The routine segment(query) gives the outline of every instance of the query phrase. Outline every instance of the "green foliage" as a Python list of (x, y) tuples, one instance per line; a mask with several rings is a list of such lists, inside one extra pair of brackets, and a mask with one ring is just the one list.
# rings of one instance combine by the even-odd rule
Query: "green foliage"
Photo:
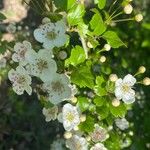
[(81, 88), (83, 87), (87, 87), (91, 89), (94, 87), (94, 77), (91, 71), (91, 70), (90, 66), (85, 66), (83, 65), (79, 66), (77, 69), (76, 67), (72, 73), (71, 78), (72, 83), (76, 84), (77, 85)]
[(106, 1), (108, 0), (98, 0), (98, 5), (99, 9), (104, 9), (104, 8), (106, 4)]
[(96, 78), (96, 86), (94, 87), (95, 93), (99, 96), (103, 96), (107, 95), (106, 84), (106, 82), (103, 76), (99, 76), (97, 77)]
[(95, 12), (94, 16), (93, 16), (91, 21), (90, 22), (91, 29), (93, 30), (92, 34), (98, 36), (105, 32), (106, 30), (106, 25), (103, 20), (99, 11), (98, 13), (98, 10), (94, 9), (91, 11)]
[(88, 133), (93, 131), (94, 127), (94, 123), (95, 125), (94, 121), (94, 117), (93, 117), (89, 115), (87, 115), (86, 121), (80, 124), (79, 127), (81, 130)]
[(0, 21), (2, 21), (6, 19), (6, 16), (4, 14), (0, 13)]
[(90, 104), (89, 103), (89, 99), (85, 97), (78, 97), (78, 101), (77, 105), (78, 105), (81, 111), (82, 112), (83, 112), (87, 110), (88, 110)]
[(125, 45), (120, 39), (117, 34), (113, 31), (109, 31), (105, 32), (102, 36), (111, 46), (113, 48), (119, 48), (121, 46), (125, 46)]
[(71, 51), (71, 55), (70, 58), (69, 58), (65, 61), (65, 65), (67, 66), (71, 64), (71, 65), (76, 66), (81, 63), (85, 61), (86, 55), (85, 57), (85, 53), (82, 47), (77, 45), (78, 46), (74, 47)]
[(73, 26), (76, 25), (80, 24), (79, 23), (83, 21), (83, 19), (82, 18), (85, 12), (84, 5), (80, 4), (77, 4), (73, 6), (69, 11), (67, 17), (68, 23)]

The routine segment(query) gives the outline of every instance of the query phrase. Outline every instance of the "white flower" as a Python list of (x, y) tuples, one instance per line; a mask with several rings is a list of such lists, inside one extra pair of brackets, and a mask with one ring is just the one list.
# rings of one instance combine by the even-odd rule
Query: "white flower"
[(135, 92), (132, 88), (132, 86), (136, 83), (136, 79), (131, 75), (129, 74), (125, 76), (123, 80), (121, 78), (116, 81), (115, 86), (115, 95), (119, 101), (120, 100), (122, 99), (125, 103), (129, 104), (134, 102), (135, 100)]
[(92, 146), (90, 150), (107, 150), (107, 149), (102, 143), (99, 143), (95, 144), (93, 147)]
[(65, 130), (70, 131), (73, 129), (74, 129), (74, 127), (78, 126), (80, 122), (79, 115), (79, 111), (78, 113), (77, 107), (73, 106), (72, 105), (68, 103), (69, 104), (65, 104), (63, 107), (62, 112), (63, 125), (65, 129)]
[(129, 126), (129, 122), (124, 118), (120, 118), (122, 119), (116, 119), (115, 122), (116, 125), (119, 129), (124, 130), (128, 128)]
[(133, 8), (131, 4), (127, 4), (124, 8), (125, 15), (126, 14), (131, 14), (133, 10)]
[(77, 135), (74, 135), (74, 136), (66, 141), (66, 145), (68, 149), (69, 148), (71, 150), (88, 150), (88, 144), (85, 138), (81, 137)]
[(43, 84), (43, 88), (47, 93), (48, 91), (49, 97), (49, 99), (51, 103), (56, 104), (57, 104), (63, 101), (68, 100), (72, 97), (72, 89), (71, 87), (69, 78), (65, 75), (63, 74), (59, 74), (55, 73), (51, 79), (51, 81), (46, 82)]
[(96, 143), (97, 142), (102, 142), (106, 140), (109, 136), (106, 130), (98, 125), (95, 125), (95, 129), (94, 130), (90, 135), (92, 139), (92, 141)]
[(58, 139), (54, 141), (51, 145), (50, 150), (67, 150), (63, 147), (65, 147), (65, 143), (64, 139)]
[(6, 66), (6, 62), (7, 62), (5, 58), (4, 59), (3, 55), (0, 55), (0, 68), (5, 68)]
[(52, 120), (55, 120), (57, 117), (58, 111), (58, 107), (56, 106), (51, 107), (53, 108), (46, 108), (44, 107), (42, 111), (43, 115), (47, 118), (45, 118), (46, 122), (48, 122)]
[(37, 29), (34, 31), (34, 36), (37, 41), (41, 43), (43, 43), (43, 47), (46, 48), (51, 48), (51, 49), (55, 47), (59, 47), (63, 46), (66, 43), (67, 39), (67, 35), (65, 34), (66, 30), (66, 27), (63, 21), (62, 20), (55, 23), (47, 23), (43, 25), (42, 25)]
[(32, 89), (30, 85), (31, 85), (31, 78), (28, 74), (26, 70), (21, 66), (18, 66), (16, 69), (16, 71), (13, 69), (10, 70), (8, 74), (9, 79), (13, 84), (13, 89), (18, 95), (22, 95), (24, 92), (25, 90), (30, 96), (32, 92)]
[(42, 49), (37, 52), (39, 53), (34, 52), (36, 51), (31, 50), (26, 53), (26, 60), (28, 60), (28, 64), (29, 63), (26, 68), (27, 68), (28, 72), (32, 75), (38, 77), (44, 82), (51, 80), (51, 79), (56, 72), (57, 71), (57, 67), (56, 63), (52, 58), (51, 60), (52, 56), (52, 52), (50, 50), (44, 49)]
[(16, 52), (12, 55), (12, 60), (15, 62), (19, 62), (21, 66), (22, 65), (23, 66), (27, 64), (27, 62), (25, 58), (25, 55), (27, 51), (32, 50), (32, 48), (31, 43), (27, 41), (23, 41), (23, 43), (16, 43), (14, 47), (14, 51)]

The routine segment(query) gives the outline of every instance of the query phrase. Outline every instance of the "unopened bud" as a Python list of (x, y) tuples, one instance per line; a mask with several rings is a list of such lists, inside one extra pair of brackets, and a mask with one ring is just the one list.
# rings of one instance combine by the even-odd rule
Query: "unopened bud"
[(70, 139), (72, 137), (72, 133), (70, 132), (65, 132), (64, 135), (65, 140), (66, 139)]
[(86, 115), (81, 115), (80, 120), (82, 122), (86, 121)]
[(143, 84), (147, 86), (150, 85), (150, 78), (146, 77), (143, 79)]
[(144, 73), (146, 70), (147, 69), (143, 66), (139, 67), (138, 73), (139, 72), (140, 73)]
[(131, 4), (127, 4), (124, 8), (125, 15), (126, 14), (131, 14), (133, 10), (133, 8)]
[(86, 139), (88, 142), (91, 141), (91, 137), (89, 136), (87, 136)]
[(106, 51), (110, 51), (111, 47), (109, 44), (105, 44), (104, 47), (104, 48)]
[(111, 74), (109, 77), (110, 81), (115, 82), (118, 78), (119, 77), (115, 74)]
[(46, 17), (42, 19), (42, 24), (45, 24), (51, 22), (51, 20), (47, 17)]
[(142, 14), (138, 14), (135, 16), (135, 20), (138, 22), (141, 22), (143, 19), (143, 15)]
[(100, 58), (100, 62), (104, 63), (106, 61), (106, 57), (105, 56), (101, 56)]
[(62, 60), (66, 59), (67, 57), (67, 55), (66, 51), (61, 51), (58, 53), (58, 57)]
[(88, 40), (87, 45), (89, 48), (93, 48), (93, 46)]
[(77, 104), (77, 99), (78, 98), (74, 97), (71, 99), (71, 102), (75, 104), (76, 102)]
[(118, 107), (120, 104), (120, 100), (116, 99), (115, 98), (112, 102), (112, 104), (114, 107)]

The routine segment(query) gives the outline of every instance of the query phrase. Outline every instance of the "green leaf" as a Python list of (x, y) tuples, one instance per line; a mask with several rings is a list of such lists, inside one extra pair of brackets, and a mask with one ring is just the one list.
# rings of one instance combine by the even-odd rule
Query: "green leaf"
[(54, 3), (57, 8), (61, 10), (66, 10), (64, 11), (68, 10), (75, 4), (76, 0), (54, 0)]
[(99, 10), (93, 9), (93, 13), (94, 11), (95, 13), (90, 22), (91, 29), (93, 30), (93, 34), (97, 36), (98, 36), (105, 32), (106, 31), (106, 27), (105, 23), (104, 23), (102, 18), (100, 14), (101, 13), (97, 11)]
[(93, 131), (94, 127), (94, 123), (95, 125), (94, 121), (94, 117), (87, 115), (86, 121), (80, 124), (79, 127), (81, 130), (81, 131), (88, 132), (88, 133)]
[(85, 97), (78, 97), (78, 101), (77, 105), (78, 105), (81, 111), (82, 112), (86, 111), (88, 109), (89, 105), (89, 99)]
[(70, 64), (74, 66), (76, 66), (81, 63), (85, 61), (86, 58), (85, 53), (82, 47), (81, 47), (77, 45), (76, 47), (71, 50), (71, 54), (70, 58), (68, 58), (65, 62), (65, 66), (69, 66)]
[(106, 4), (106, 0), (99, 0), (98, 5), (99, 9), (103, 9), (104, 8)]
[(110, 102), (109, 109), (110, 107), (110, 112), (116, 117), (124, 117), (127, 111), (126, 107), (122, 102), (118, 107), (114, 107)]
[(111, 47), (115, 48), (119, 48), (119, 47), (124, 45), (125, 46), (126, 46), (121, 40), (115, 32), (111, 31), (109, 31), (105, 32), (102, 36), (111, 46)]
[(106, 118), (107, 118), (107, 117), (109, 114), (109, 108), (105, 106), (101, 107), (97, 107), (96, 110), (96, 111), (100, 118), (100, 120), (102, 120)]
[(73, 83), (79, 86), (80, 88), (87, 87), (91, 89), (93, 89), (94, 85), (94, 77), (92, 73), (91, 72), (91, 68), (86, 66), (81, 66), (79, 67), (72, 72), (71, 79), (72, 83)]
[(2, 21), (6, 19), (6, 16), (4, 14), (0, 13), (0, 21)]
[(82, 18), (85, 12), (84, 5), (78, 4), (76, 5), (75, 5), (69, 10), (67, 18), (69, 24), (72, 25), (77, 25), (82, 21), (84, 20)]
[(105, 78), (104, 80), (103, 76), (100, 76), (96, 77), (96, 85), (94, 89), (96, 94), (99, 96), (103, 96), (107, 95), (106, 85)]
[(103, 96), (103, 97), (96, 96), (93, 101), (96, 105), (97, 106), (102, 106), (106, 100), (106, 97)]

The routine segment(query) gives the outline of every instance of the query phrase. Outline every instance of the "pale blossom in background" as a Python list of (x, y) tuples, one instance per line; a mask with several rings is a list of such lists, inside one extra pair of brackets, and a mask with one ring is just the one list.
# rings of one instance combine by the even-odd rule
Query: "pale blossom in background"
[(120, 118), (122, 119), (116, 119), (115, 122), (116, 125), (119, 129), (124, 130), (128, 128), (129, 126), (129, 122), (124, 118)]

